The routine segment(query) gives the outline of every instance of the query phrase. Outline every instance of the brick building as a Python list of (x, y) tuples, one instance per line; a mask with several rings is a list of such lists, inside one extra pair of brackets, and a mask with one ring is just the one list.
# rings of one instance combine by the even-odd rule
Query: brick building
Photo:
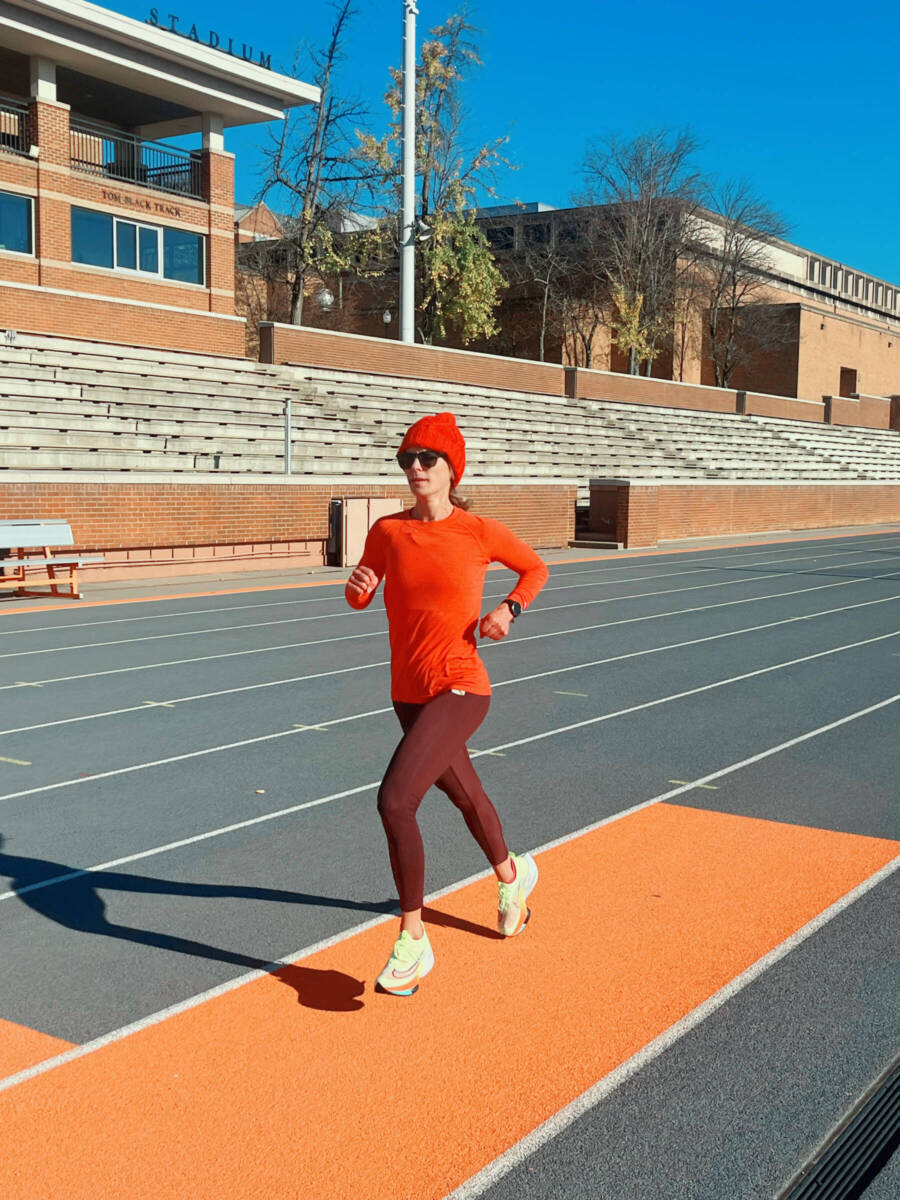
[(107, 341), (241, 356), (244, 352), (244, 321), (234, 313), (234, 157), (224, 147), (225, 128), (283, 118), (286, 108), (317, 101), (317, 88), (270, 70), (270, 55), (214, 30), (180, 27), (177, 18), (153, 10), (143, 23), (80, 0), (8, 0), (0, 9), (0, 328), (74, 337), (103, 337)]
[[(780, 330), (777, 341), (735, 373), (731, 386), (779, 395), (820, 401), (823, 396), (889, 396), (900, 392), (900, 286), (781, 239), (766, 247), (768, 266), (760, 296)], [(582, 208), (555, 209), (543, 204), (527, 204), (479, 209), (479, 222), (500, 261), (521, 258), (527, 250), (553, 245), (558, 241), (577, 242), (580, 227), (592, 210)], [(501, 333), (488, 344), (470, 347), (527, 358), (538, 358), (538, 316), (534, 295), (521, 287), (511, 289), (498, 310)], [(695, 308), (685, 328), (673, 327), (673, 342), (683, 348), (682, 355), (662, 355), (654, 364), (655, 377), (713, 386), (715, 378), (703, 328), (703, 313)], [(594, 337), (592, 366), (601, 370), (624, 371), (628, 369), (604, 325)], [(578, 365), (575, 347), (556, 331), (548, 333), (545, 358), (569, 365)], [(710, 242), (715, 245), (715, 214), (709, 214)]]

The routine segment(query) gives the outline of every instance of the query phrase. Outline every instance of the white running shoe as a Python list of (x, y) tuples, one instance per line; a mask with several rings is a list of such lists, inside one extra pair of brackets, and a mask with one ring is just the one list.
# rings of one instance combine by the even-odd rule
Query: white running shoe
[(406, 931), (402, 931), (394, 946), (393, 951), (386, 965), (376, 981), (375, 991), (398, 996), (410, 996), (418, 990), (419, 981), (431, 971), (435, 963), (433, 951), (426, 932), (420, 939), (415, 939)]
[(538, 881), (538, 869), (534, 859), (530, 854), (517, 855), (511, 852), (510, 856), (516, 869), (516, 879), (509, 884), (498, 881), (498, 931), (505, 937), (510, 937), (522, 932), (530, 917), (530, 910), (526, 905), (526, 900)]

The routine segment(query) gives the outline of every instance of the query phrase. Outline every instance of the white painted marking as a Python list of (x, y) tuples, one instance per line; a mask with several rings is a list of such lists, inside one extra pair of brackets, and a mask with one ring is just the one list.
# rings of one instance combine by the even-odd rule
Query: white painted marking
[[(183, 610), (77, 622), (58, 622), (52, 625), (0, 630), (0, 637), (42, 632), (58, 632), (78, 628), (91, 628), (114, 624), (161, 620), (170, 620), (197, 615), (216, 615), (227, 612), (240, 612), (273, 607), (285, 607), (338, 601), (343, 602), (343, 595), (325, 594), (299, 599), (270, 601), (235, 605), (226, 605), (196, 610)], [(766, 552), (772, 555), (786, 555), (785, 560), (773, 557), (762, 560), (763, 563), (798, 561), (807, 558), (838, 557), (846, 553), (863, 553), (879, 547), (873, 542), (858, 545), (852, 542), (843, 543), (838, 539), (827, 539), (829, 545), (842, 548), (812, 555), (795, 555), (793, 543), (780, 550), (771, 549)], [(551, 568), (551, 578), (565, 578), (583, 575), (599, 575), (635, 569), (645, 565), (639, 558), (616, 564), (566, 571)], [(700, 562), (704, 564), (715, 561), (742, 563), (761, 547), (750, 546), (746, 551), (732, 554), (719, 555), (699, 550)], [(341, 578), (329, 582), (329, 586), (342, 587), (345, 581)], [(885, 549), (900, 548), (900, 543), (882, 543)], [(807, 548), (810, 542), (796, 543), (801, 548)], [(545, 587), (542, 592), (564, 589)], [(590, 582), (571, 586), (591, 586)], [(8, 612), (3, 616), (16, 616), (15, 612)], [(147, 603), (159, 603), (148, 598)], [(658, 558), (666, 560), (665, 553)], [(752, 567), (761, 563), (749, 563)], [(680, 556), (673, 551), (673, 557)]]
[[(871, 579), (852, 579), (761, 596), (755, 596), (713, 605), (699, 606), (596, 624), (569, 629), (529, 635), (521, 635), (498, 642), (482, 643), (482, 649), (495, 649), (516, 644), (522, 642), (605, 628), (612, 625), (633, 623), (734, 605), (757, 602), (767, 599), (784, 597), (844, 586), (859, 586), (871, 582)], [(42, 686), (46, 684), (76, 681), (126, 673), (210, 661), (246, 655), (252, 655), (280, 650), (285, 650), (375, 636), (386, 636), (385, 629), (368, 633), (266, 647), (201, 656), (179, 660), (172, 660), (60, 677), (53, 677), (28, 686)], [(599, 601), (589, 601), (585, 604), (620, 602), (629, 599), (649, 597), (722, 586), (737, 586), (749, 580), (739, 580), (723, 584), (710, 584), (693, 587), (638, 594), (634, 596), (614, 597)], [(19, 685), (0, 685), (0, 692)], [(552, 611), (551, 607), (536, 610), (540, 612)], [(558, 608), (573, 606), (554, 606)], [(859, 564), (840, 564), (845, 565), (863, 565)], [(885, 576), (876, 576), (879, 580)]]
[[(386, 636), (386, 630), (378, 631), (307, 641), (276, 646), (270, 646), (169, 661), (159, 662), (53, 678), (42, 681), (40, 685), (116, 675), (126, 673), (194, 663), (267, 653), (278, 652), (310, 646), (330, 644), (344, 641)], [(1, 691), (19, 685), (1, 685)]]
[[(717, 786), (706, 784), (693, 784), (693, 786), (709, 790), (719, 790)], [(671, 779), (667, 781), (671, 784), (677, 784), (681, 785), (686, 784), (690, 781)]]
[[(262, 622), (244, 623), (228, 626), (178, 631), (137, 637), (15, 651), (0, 654), (0, 659), (136, 644), (153, 640), (165, 640), (255, 629), (320, 620), (344, 619), (358, 615), (358, 610), (347, 609), (342, 606), (338, 611)], [(624, 596), (595, 599), (560, 605), (540, 605), (531, 612), (544, 613), (572, 607), (620, 602), (627, 600), (718, 587), (741, 586), (746, 583), (778, 577), (785, 572), (778, 571), (712, 583), (705, 582), (691, 587), (664, 589)], [(670, 572), (630, 577), (626, 583), (663, 579), (687, 575), (708, 575), (708, 569), (701, 567)], [(545, 587), (541, 592), (542, 596), (555, 591), (591, 587), (612, 586), (625, 580), (606, 580), (583, 584)], [(847, 566), (857, 566), (869, 563), (884, 563), (884, 555), (877, 558), (856, 562), (831, 564), (832, 569)], [(497, 598), (507, 592), (484, 596), (485, 600)], [(171, 619), (177, 619), (184, 614), (174, 612)], [(72, 626), (51, 627), (55, 630), (76, 627)], [(762, 563), (749, 563), (750, 567), (766, 564)], [(821, 555), (804, 557), (827, 557)]]
[(679, 1040), (857, 901), (891, 876), (900, 866), (898, 856), (803, 926), (658, 1036), (622, 1064), (536, 1128), (447, 1196), (445, 1200), (474, 1200), (496, 1185), (498, 1181), (612, 1094), (616, 1089), (669, 1049)]
[(148, 707), (156, 707), (175, 708), (175, 702), (157, 702), (146, 700), (142, 702), (141, 709)]
[[(391, 665), (388, 659), (377, 662), (293, 677), (209, 692), (174, 699), (170, 704), (174, 705), (261, 689), (367, 670)], [(141, 704), (120, 709), (88, 714), (1, 731), (0, 736), (4, 736), (78, 722), (137, 712), (147, 712), (145, 705)]]
[[(494, 684), (494, 689), (550, 676), (626, 660), (754, 632), (764, 629), (858, 608), (900, 600), (898, 596), (815, 613), (746, 628), (627, 653), (598, 660), (539, 672)], [(219, 752), (279, 739), (302, 731), (293, 728), (277, 732), (130, 766), (92, 774), (89, 778), (94, 781), (200, 757)], [(900, 636), (900, 630), (809, 655), (770, 667), (762, 668), (709, 685), (705, 685), (659, 700), (647, 702), (611, 715), (619, 716), (626, 712), (635, 711), (733, 682), (836, 653)], [(0, 796), (1, 801), (77, 785), (87, 780), (82, 777)], [(522, 740), (527, 742), (608, 719), (604, 715)], [(388, 712), (390, 707), (322, 722), (322, 726), (330, 726)], [(524, 743), (520, 741), (506, 744), (495, 749), (504, 749)]]
[[(499, 1178), (516, 1164), (509, 1157), (527, 1142), (531, 1147), (521, 1157), (525, 1157), (550, 1137), (532, 1144), (529, 1140), (561, 1119), (563, 1114), (570, 1114), (566, 1122), (555, 1127), (558, 1132), (675, 1041), (759, 975), (900, 867), (899, 855), (779, 945), (644, 1048), (604, 1080), (539, 1127), (499, 1159), (462, 1186), (469, 1187), (501, 1163), (509, 1162), (494, 1178)], [(0, 1080), (0, 1092), (93, 1052), (204, 1003), (285, 966), (293, 964), (395, 918), (396, 912), (375, 918), (185, 1000), (110, 1033)], [(862, 717), (899, 700), (899, 694), (710, 774), (675, 793), (667, 793), (633, 806), (534, 849), (532, 854), (541, 854), (665, 800), (709, 779), (721, 777)], [(15, 892), (0, 894), (0, 900), (87, 874), (108, 869), (213, 835), (206, 834), (164, 847), (32, 885)], [(485, 870), (428, 895), (424, 900), (428, 906), (468, 885), (494, 875), (492, 870)], [(284, 811), (293, 811), (373, 788), (378, 784), (371, 784)], [(577, 1111), (573, 1108), (595, 1094), (594, 1102)], [(229, 828), (241, 828), (268, 818), (262, 817)], [(596, 1089), (608, 1089), (601, 1096)]]
[[(314, 731), (327, 731), (327, 725), (296, 724), (292, 727), (297, 730)], [(387, 711), (386, 709), (381, 711)]]
[[(381, 784), (378, 780), (203, 833), (88, 868), (80, 869), (0, 894), (0, 901), (97, 872), (107, 870), (296, 813), (314, 807), (378, 788)], [(639, 804), (585, 828), (581, 832), (599, 828), (612, 820), (656, 803), (671, 799), (688, 791), (883, 708), (900, 700), (898, 694), (743, 760)], [(854, 647), (843, 647), (830, 651), (818, 652), (805, 658), (765, 668), (637, 705), (484, 750), (472, 752), (471, 757), (476, 758), (601, 722), (727, 685), (734, 682)], [(328, 723), (334, 724), (374, 714), (364, 713)], [(67, 784), (31, 790), (16, 795), (26, 795)], [(546, 845), (543, 850), (563, 843), (567, 837)], [(260, 740), (289, 735), (296, 731), (290, 730)], [(139, 768), (126, 768), (109, 774), (119, 774)], [(75, 784), (88, 781), (80, 778), (69, 782)], [(386, 713), (392, 710), (385, 708), (376, 712)], [(89, 776), (91, 780), (104, 776)]]
[(577, 697), (588, 698), (590, 694), (586, 693), (556, 690), (554, 694), (560, 695), (573, 696)]
[(31, 761), (19, 760), (15, 758), (0, 756), (0, 762), (8, 763), (13, 765), (28, 766), (32, 765)]

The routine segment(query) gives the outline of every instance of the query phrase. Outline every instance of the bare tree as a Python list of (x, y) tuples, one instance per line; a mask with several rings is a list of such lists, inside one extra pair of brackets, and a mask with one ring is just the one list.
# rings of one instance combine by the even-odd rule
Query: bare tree
[(502, 224), (502, 218), (496, 218), (494, 224), (487, 227), (487, 236), (509, 289), (508, 298), (537, 323), (539, 361), (546, 361), (548, 335), (562, 335), (563, 297), (566, 291), (566, 277), (572, 269), (571, 248), (557, 237), (548, 213), (544, 220), (521, 223), (515, 243), (515, 227)]
[[(444, 336), (451, 325), (464, 342), (496, 333), (494, 315), (503, 281), (482, 232), (474, 220), (473, 197), (478, 189), (493, 197), (497, 172), (509, 165), (500, 150), (508, 139), (504, 136), (474, 147), (466, 141), (466, 114), (462, 104), (462, 89), (467, 74), (481, 63), (475, 38), (478, 32), (462, 10), (431, 30), (421, 47), (416, 76), (416, 172), (420, 180), (416, 217), (426, 235), (417, 258), (417, 333), (425, 343)], [(384, 221), (398, 237), (396, 214), (400, 209), (401, 157), (402, 72), (391, 69), (391, 85), (384, 97), (392, 115), (389, 131), (382, 139), (360, 134), (361, 151), (382, 173)]]
[(717, 385), (727, 388), (736, 369), (761, 352), (781, 345), (785, 336), (784, 324), (766, 294), (772, 267), (772, 242), (787, 235), (788, 228), (783, 218), (767, 206), (744, 181), (723, 184), (710, 198), (711, 213), (703, 228), (695, 262), (705, 314), (706, 333)]
[(335, 77), (343, 55), (343, 43), (349, 23), (356, 14), (351, 0), (338, 0), (333, 6), (335, 16), (328, 42), (323, 48), (309, 52), (313, 81), (322, 91), (319, 105), (292, 111), (265, 152), (266, 170), (262, 194), (287, 194), (291, 211), (285, 219), (283, 236), (256, 253), (245, 252), (245, 260), (255, 259), (256, 269), (280, 278), (288, 287), (290, 322), (301, 324), (305, 289), (309, 279), (333, 277), (348, 268), (356, 251), (353, 232), (347, 227), (367, 188), (374, 182), (375, 172), (359, 153), (355, 130), (365, 113), (357, 102), (339, 97)]
[(566, 341), (570, 363), (592, 368), (597, 334), (609, 327), (612, 316), (612, 296), (609, 277), (606, 214), (595, 208), (584, 208), (575, 211), (565, 223), (560, 223), (555, 233), (563, 260), (563, 266), (558, 278), (556, 291), (559, 308), (558, 318)]
[(641, 367), (640, 348), (647, 348), (644, 359), (648, 375), (653, 359), (665, 348), (672, 348), (677, 297), (697, 242), (697, 220), (704, 188), (703, 179), (691, 162), (698, 146), (689, 130), (674, 133), (661, 129), (624, 142), (615, 136), (589, 148), (583, 167), (586, 189), (579, 202), (602, 207), (604, 265), (610, 291), (624, 298), (629, 317), (622, 325), (630, 328), (637, 319), (629, 351), (629, 371), (636, 375)]

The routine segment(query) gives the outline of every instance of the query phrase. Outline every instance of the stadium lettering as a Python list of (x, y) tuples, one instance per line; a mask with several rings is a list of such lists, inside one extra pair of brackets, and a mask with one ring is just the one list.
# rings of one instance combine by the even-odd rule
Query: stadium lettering
[(271, 70), (271, 54), (260, 50), (254, 55), (254, 47), (244, 42), (239, 44), (231, 37), (225, 39), (216, 31), (211, 29), (202, 34), (195, 22), (187, 29), (179, 28), (181, 19), (177, 14), (169, 13), (161, 20), (158, 8), (152, 7), (145, 22), (153, 27), (163, 29), (198, 43), (203, 43), (222, 52), (249, 62), (256, 62), (259, 66)]

